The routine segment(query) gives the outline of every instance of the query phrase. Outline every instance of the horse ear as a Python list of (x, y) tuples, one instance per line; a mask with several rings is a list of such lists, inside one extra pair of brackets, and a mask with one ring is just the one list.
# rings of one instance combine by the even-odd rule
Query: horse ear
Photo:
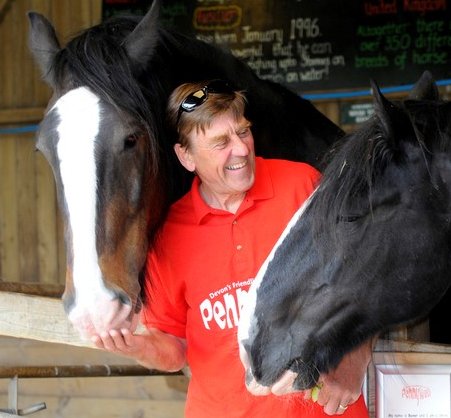
[(54, 29), (51, 23), (41, 14), (29, 11), (28, 16), (30, 22), (29, 43), (29, 47), (35, 59), (39, 66), (44, 79), (51, 87), (54, 87), (54, 75), (52, 69), (52, 63), (56, 54), (60, 51), (60, 46)]
[(160, 12), (160, 0), (154, 0), (150, 9), (131, 33), (127, 36), (124, 42), (125, 47), (130, 58), (136, 63), (144, 67), (148, 62), (152, 56), (157, 40), (158, 19)]
[(420, 78), (415, 84), (409, 94), (408, 99), (417, 100), (430, 100), (435, 101), (439, 100), (439, 92), (436, 84), (434, 79), (432, 75), (429, 71), (424, 71)]
[(371, 88), (374, 101), (374, 107), (375, 113), (379, 120), (382, 126), (383, 130), (383, 134), (388, 138), (392, 138), (394, 133), (393, 124), (394, 119), (393, 118), (396, 109), (392, 102), (385, 98), (376, 82), (371, 78)]

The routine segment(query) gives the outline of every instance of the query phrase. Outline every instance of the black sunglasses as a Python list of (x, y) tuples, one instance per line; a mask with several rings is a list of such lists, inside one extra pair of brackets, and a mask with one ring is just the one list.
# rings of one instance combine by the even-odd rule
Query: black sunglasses
[(234, 92), (233, 88), (224, 80), (216, 79), (218, 80), (213, 80), (200, 89), (188, 95), (180, 104), (177, 117), (176, 126), (178, 126), (179, 122), (182, 112), (191, 112), (195, 110), (207, 100), (209, 93), (218, 94), (233, 94)]

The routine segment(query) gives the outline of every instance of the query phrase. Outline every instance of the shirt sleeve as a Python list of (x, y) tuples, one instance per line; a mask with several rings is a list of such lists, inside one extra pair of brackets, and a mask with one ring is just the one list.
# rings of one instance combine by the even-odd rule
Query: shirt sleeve
[(164, 254), (157, 255), (155, 250), (151, 250), (147, 259), (144, 286), (144, 304), (141, 315), (141, 322), (148, 328), (156, 328), (166, 333), (182, 338), (186, 338), (186, 328), (187, 306), (184, 294), (184, 282), (172, 276), (170, 268), (170, 263), (166, 258)]

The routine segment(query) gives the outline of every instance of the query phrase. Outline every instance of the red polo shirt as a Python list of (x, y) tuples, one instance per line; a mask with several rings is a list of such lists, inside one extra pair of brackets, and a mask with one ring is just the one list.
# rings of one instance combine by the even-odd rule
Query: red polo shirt
[[(313, 168), (305, 164), (276, 160), (265, 160), (257, 158), (255, 183), (248, 192), (236, 214), (209, 207), (202, 199), (199, 192), (199, 179), (195, 178), (191, 190), (172, 206), (158, 241), (148, 257), (146, 288), (149, 303), (143, 310), (142, 322), (147, 326), (156, 328), (187, 340), (187, 358), (192, 374), (189, 387), (186, 406), (186, 417), (194, 418), (311, 417), (326, 417), (321, 407), (311, 401), (304, 401), (301, 395), (256, 397), (248, 393), (244, 384), (244, 370), (239, 359), (236, 333), (241, 308), (250, 285), (258, 270), (294, 213), (311, 194), (319, 178), (319, 173)], [(349, 407), (344, 416), (363, 418), (368, 416), (363, 401)]]

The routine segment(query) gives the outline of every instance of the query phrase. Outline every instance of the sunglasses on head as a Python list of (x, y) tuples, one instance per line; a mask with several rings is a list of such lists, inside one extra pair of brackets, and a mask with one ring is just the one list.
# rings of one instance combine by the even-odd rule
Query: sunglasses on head
[(178, 125), (182, 112), (191, 112), (195, 110), (207, 100), (209, 93), (226, 94), (233, 94), (234, 92), (233, 88), (225, 81), (217, 79), (218, 80), (213, 80), (200, 89), (188, 95), (180, 104), (177, 117), (176, 126)]

